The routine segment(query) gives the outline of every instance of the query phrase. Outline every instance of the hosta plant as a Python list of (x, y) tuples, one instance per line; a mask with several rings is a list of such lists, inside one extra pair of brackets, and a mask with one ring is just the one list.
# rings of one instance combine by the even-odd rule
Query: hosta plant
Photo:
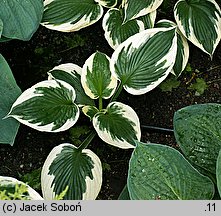
[[(176, 28), (172, 27), (170, 28), (164, 28), (148, 29), (129, 38), (116, 49), (111, 58), (101, 52), (97, 52), (91, 55), (85, 62), (82, 68), (75, 64), (69, 63), (57, 66), (48, 72), (48, 80), (41, 81), (22, 93), (13, 104), (10, 111), (5, 119), (12, 117), (20, 122), (37, 130), (48, 132), (60, 132), (73, 127), (82, 113), (89, 117), (94, 128), (82, 144), (78, 147), (69, 143), (64, 143), (54, 148), (48, 156), (42, 170), (42, 191), (44, 199), (53, 199), (56, 195), (61, 193), (68, 185), (68, 190), (65, 196), (66, 199), (95, 199), (100, 191), (102, 180), (102, 169), (101, 162), (94, 152), (88, 149), (88, 146), (96, 134), (105, 142), (111, 145), (121, 148), (135, 148), (137, 141), (140, 141), (141, 135), (139, 118), (133, 109), (127, 105), (116, 101), (116, 100), (123, 88), (129, 93), (136, 95), (143, 94), (153, 89), (157, 86), (167, 77), (174, 65), (175, 61), (177, 46)], [(155, 49), (159, 49), (159, 44), (162, 49), (160, 55)]]
[(26, 41), (29, 40), (38, 28), (42, 19), (44, 9), (43, 0), (26, 0), (28, 1), (20, 0), (5, 0), (0, 2), (0, 41), (6, 41), (12, 39), (17, 39)]
[[(177, 111), (174, 116), (174, 132), (177, 144), (179, 145), (179, 151), (165, 145), (148, 143), (136, 142), (136, 147), (130, 159), (127, 184), (119, 199), (167, 199), (171, 200), (216, 199), (220, 199), (221, 195), (221, 132), (220, 128), (221, 112), (221, 104), (210, 104), (202, 104), (185, 107)], [(219, 195), (214, 193), (218, 190)]]
[[(189, 49), (187, 40), (191, 42), (203, 51), (211, 56), (211, 58), (221, 38), (221, 11), (219, 5), (213, 0), (201, 0), (197, 1), (193, 0), (178, 0), (174, 7), (174, 18), (176, 22), (166, 21), (155, 24), (156, 14), (157, 10), (163, 2), (163, 0), (141, 0), (137, 1), (129, 0), (80, 0), (71, 2), (67, 0), (46, 0), (44, 2), (45, 8), (42, 23), (45, 27), (55, 30), (67, 32), (72, 31), (76, 31), (97, 22), (103, 15), (102, 22), (102, 26), (104, 30), (104, 34), (107, 41), (112, 48), (116, 49), (120, 44), (131, 36), (148, 28), (155, 28), (161, 26), (167, 27), (176, 26), (178, 37), (178, 47), (176, 64), (171, 72), (177, 76), (179, 76), (184, 69), (187, 63), (189, 55)], [(103, 17), (104, 12), (103, 7), (109, 8)]]

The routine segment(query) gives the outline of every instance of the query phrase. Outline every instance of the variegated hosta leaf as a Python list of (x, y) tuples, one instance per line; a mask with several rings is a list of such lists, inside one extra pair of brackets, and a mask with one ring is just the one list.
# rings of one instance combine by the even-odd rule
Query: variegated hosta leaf
[(161, 83), (165, 79), (172, 69), (175, 62), (177, 49), (177, 40), (176, 31), (175, 27), (171, 28), (160, 28), (148, 29), (136, 34), (137, 35), (132, 36), (122, 43), (118, 47), (115, 51), (112, 56), (110, 65), (111, 71), (122, 83), (125, 90), (129, 93), (134, 95), (138, 95), (143, 94), (153, 89)]
[(163, 0), (135, 0), (137, 1), (131, 0), (124, 0), (123, 3), (125, 17), (124, 18), (124, 22), (125, 22), (132, 19), (137, 18), (141, 16), (143, 16), (149, 13), (150, 13), (155, 10), (162, 4)]
[(117, 86), (117, 79), (111, 74), (110, 67), (110, 58), (106, 55), (100, 52), (97, 52), (93, 54), (88, 58), (83, 66), (82, 74), (81, 78), (81, 82), (85, 92), (89, 97), (93, 99), (102, 98), (106, 99), (110, 98), (113, 94)]
[(119, 102), (113, 102), (108, 105), (107, 109), (101, 111), (96, 114), (93, 118), (93, 125), (99, 136), (103, 141), (111, 145), (121, 148), (125, 149), (130, 148), (134, 148), (135, 146), (135, 140), (140, 140), (141, 136), (140, 125), (139, 119), (137, 115), (134, 110), (130, 107), (126, 105)]
[(79, 115), (79, 110), (78, 106), (74, 103), (75, 97), (75, 91), (72, 86), (65, 82), (61, 81), (50, 80), (40, 82), (23, 92), (18, 98), (13, 105), (8, 115), (9, 117), (13, 117), (20, 122), (37, 130), (41, 131), (52, 132), (56, 132), (63, 131), (68, 129), (74, 125), (78, 119)]
[(82, 151), (78, 150), (76, 147), (70, 144), (61, 144), (53, 149), (48, 156), (43, 166), (42, 171), (41, 178), (41, 182), (43, 197), (50, 200), (63, 191), (68, 187), (67, 193), (65, 194), (64, 199), (73, 200), (95, 200), (101, 188), (102, 180), (102, 168), (100, 160), (97, 155), (87, 148)]
[(80, 29), (88, 26), (91, 25), (99, 20), (103, 14), (103, 10), (102, 6), (98, 4), (93, 0), (46, 0), (44, 1), (45, 9), (43, 17), (42, 24), (42, 25), (50, 29), (65, 32), (69, 32), (76, 31), (80, 30)]
[[(182, 72), (185, 68), (188, 62), (189, 56), (189, 46), (187, 40), (179, 30), (180, 29), (176, 28), (177, 32), (177, 51), (176, 60), (172, 71), (170, 72), (177, 76), (180, 76)], [(168, 28), (173, 27), (177, 27), (176, 23), (173, 22), (168, 20), (160, 20), (156, 25), (155, 27), (164, 27)]]
[(118, 2), (118, 0), (94, 0), (94, 1), (99, 3), (101, 5), (108, 8), (111, 8), (116, 6)]
[(94, 106), (85, 106), (82, 108), (82, 112), (92, 120), (95, 114), (99, 112), (99, 110)]
[(184, 157), (181, 153), (174, 149), (165, 145), (145, 143), (138, 142), (130, 160), (127, 184), (131, 200), (155, 200), (159, 199), (166, 200), (208, 200), (213, 198), (214, 192), (214, 186), (212, 181), (207, 177), (198, 172)]
[(69, 83), (75, 90), (76, 94), (76, 98), (75, 103), (80, 106), (89, 105), (94, 105), (94, 101), (86, 95), (83, 88), (81, 84), (81, 78), (82, 68), (75, 64), (69, 63), (65, 63), (67, 64), (62, 64), (55, 67), (52, 70), (48, 72), (49, 76), (49, 79), (56, 79), (64, 81), (67, 83)]
[(221, 11), (217, 3), (213, 0), (197, 0), (199, 1), (191, 0), (181, 0), (176, 3), (174, 9), (174, 13), (175, 19), (180, 30), (187, 39), (191, 41), (194, 45), (198, 47), (203, 51), (207, 53), (211, 56), (213, 55), (214, 51), (218, 44), (221, 38)]
[(20, 185), (24, 185), (28, 188), (27, 189), (28, 194), (23, 197), (24, 199), (29, 200), (43, 200), (43, 198), (32, 188), (28, 185), (23, 182), (20, 181), (14, 178), (5, 176), (0, 176), (0, 191), (6, 191), (6, 195), (7, 193), (11, 193), (14, 194), (15, 190), (16, 184)]
[(0, 18), (2, 21), (4, 26), (2, 34), (5, 38), (17, 39), (26, 41), (29, 40), (39, 27), (42, 17), (44, 8), (43, 5), (43, 1), (41, 0), (30, 0), (26, 1), (22, 0), (1, 0), (0, 3)]
[(154, 27), (157, 13), (157, 11), (155, 10), (151, 12), (146, 15), (140, 17), (136, 20), (141, 20), (144, 24), (145, 29), (153, 28)]
[(144, 25), (142, 21), (138, 20), (131, 20), (125, 23), (123, 23), (123, 18), (122, 14), (120, 10), (113, 8), (115, 9), (112, 9), (108, 10), (103, 19), (103, 21), (102, 26), (105, 32), (105, 37), (110, 46), (114, 49), (116, 49), (119, 44), (120, 44), (128, 38), (136, 33), (140, 32), (144, 30)]

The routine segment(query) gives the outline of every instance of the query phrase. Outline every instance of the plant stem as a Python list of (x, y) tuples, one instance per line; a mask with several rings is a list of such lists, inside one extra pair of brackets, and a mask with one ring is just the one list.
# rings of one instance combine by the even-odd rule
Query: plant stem
[(112, 102), (116, 100), (120, 94), (123, 88), (123, 85), (121, 81), (120, 83), (117, 88), (117, 89), (111, 99), (110, 102)]
[(172, 134), (174, 132), (173, 129), (164, 128), (152, 126), (141, 125), (141, 128), (147, 129), (148, 130), (157, 132), (168, 133)]
[(102, 97), (99, 97), (99, 110), (102, 110), (103, 108), (103, 104)]
[(90, 133), (78, 148), (79, 151), (81, 151), (87, 147), (91, 142), (95, 136), (96, 135), (96, 131), (94, 130), (93, 129)]

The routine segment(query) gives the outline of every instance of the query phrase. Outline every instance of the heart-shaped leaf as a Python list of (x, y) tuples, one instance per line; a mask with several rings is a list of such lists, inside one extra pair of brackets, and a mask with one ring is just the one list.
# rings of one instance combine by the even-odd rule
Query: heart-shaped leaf
[[(180, 29), (176, 28), (177, 36), (177, 51), (176, 60), (172, 71), (170, 72), (177, 76), (180, 76), (183, 70), (185, 69), (188, 62), (189, 56), (189, 47), (188, 43), (186, 39), (183, 35), (179, 30)], [(164, 27), (168, 28), (173, 27), (177, 27), (177, 26), (174, 22), (167, 20), (161, 20), (157, 22), (156, 27)]]
[(31, 0), (27, 1), (21, 0), (3, 0), (5, 1), (1, 1), (0, 12), (0, 19), (2, 20), (4, 28), (3, 29), (2, 35), (7, 38), (18, 39), (23, 40), (25, 41), (30, 39), (34, 33), (38, 28), (42, 18), (43, 12), (43, 1), (41, 0)]
[(177, 111), (174, 116), (174, 131), (176, 140), (183, 152), (187, 159), (198, 166), (214, 174), (216, 173), (216, 163), (219, 152), (221, 148), (221, 104), (202, 104), (185, 107)]
[(81, 82), (85, 92), (89, 97), (93, 99), (102, 98), (107, 99), (111, 97), (115, 91), (115, 90), (117, 86), (117, 80), (112, 74), (110, 70), (110, 58), (106, 55), (100, 52), (95, 52), (97, 53), (92, 54), (86, 61), (83, 67), (81, 78)]
[(75, 97), (75, 91), (72, 86), (65, 82), (61, 81), (50, 80), (40, 82), (23, 92), (18, 98), (13, 105), (7, 117), (13, 117), (20, 122), (37, 130), (41, 131), (52, 132), (56, 132), (63, 131), (68, 129), (74, 125), (78, 119), (79, 115), (79, 110), (78, 106), (74, 103)]
[(201, 174), (176, 150), (168, 146), (157, 144), (148, 144), (137, 142), (137, 146), (132, 155), (129, 166), (129, 171), (127, 184), (131, 200), (154, 200), (158, 199), (167, 200), (197, 200), (212, 199), (214, 194), (214, 186), (212, 181), (207, 177)]
[(220, 150), (217, 160), (216, 167), (216, 171), (217, 185), (220, 196), (221, 196), (221, 150)]
[(67, 83), (69, 83), (75, 90), (76, 94), (76, 98), (75, 103), (80, 106), (89, 105), (94, 105), (94, 101), (86, 95), (83, 88), (81, 84), (81, 80), (82, 68), (75, 64), (69, 63), (65, 63), (67, 64), (62, 64), (55, 67), (50, 71), (48, 72), (49, 76), (49, 79), (56, 79), (64, 81)]
[(70, 144), (61, 144), (53, 149), (48, 156), (43, 166), (42, 170), (41, 181), (43, 197), (50, 200), (63, 191), (68, 187), (67, 193), (65, 194), (64, 199), (73, 200), (94, 200), (97, 196), (101, 188), (102, 180), (102, 168), (100, 160), (91, 150), (87, 149), (81, 151), (74, 146)]
[(104, 7), (111, 8), (111, 7), (115, 7), (117, 5), (118, 1), (119, 0), (95, 0), (93, 1), (97, 2)]
[(121, 148), (125, 149), (130, 148), (134, 148), (135, 144), (135, 140), (140, 140), (141, 136), (140, 125), (139, 119), (137, 115), (134, 110), (130, 107), (122, 103), (118, 102), (112, 102), (108, 105), (107, 109), (101, 111), (95, 114), (93, 118), (93, 125), (98, 134), (99, 137), (105, 142), (111, 145)]
[(45, 0), (44, 3), (45, 9), (42, 21), (42, 25), (50, 29), (64, 32), (68, 32), (77, 31), (92, 24), (96, 22), (101, 18), (103, 14), (103, 10), (102, 6), (97, 3), (93, 0), (57, 0)]
[(0, 53), (0, 96), (1, 94), (0, 105), (0, 143), (3, 143), (13, 145), (19, 126), (19, 122), (14, 119), (2, 119), (9, 111), (12, 105), (16, 99), (21, 93), (20, 89), (17, 85), (10, 68), (3, 56)]
[(180, 30), (187, 39), (191, 41), (194, 45), (198, 47), (203, 51), (207, 53), (211, 56), (213, 55), (215, 49), (220, 41), (221, 37), (221, 11), (217, 3), (213, 0), (197, 0), (199, 1), (191, 0), (179, 0), (176, 4), (174, 8), (174, 14), (176, 22)]
[[(18, 194), (21, 195), (21, 199), (26, 200), (43, 200), (43, 198), (32, 188), (28, 185), (23, 182), (20, 181), (14, 178), (5, 176), (0, 176), (0, 192), (6, 191), (5, 192), (5, 194), (8, 195), (9, 193), (14, 194), (16, 191), (16, 184), (17, 186), (24, 185), (26, 187), (27, 191), (27, 194), (26, 192), (23, 194)], [(18, 196), (17, 198), (13, 197), (15, 198), (13, 199), (18, 199)]]
[(124, 18), (124, 22), (126, 22), (129, 20), (143, 16), (154, 11), (162, 4), (163, 0), (135, 0), (137, 1), (131, 0), (124, 0), (123, 3), (125, 17)]
[(105, 37), (110, 46), (114, 49), (116, 49), (119, 45), (120, 44), (128, 38), (136, 33), (140, 32), (144, 30), (144, 25), (142, 21), (138, 20), (131, 20), (125, 23), (123, 23), (123, 16), (120, 10), (113, 8), (115, 9), (112, 9), (108, 10), (103, 19), (103, 21), (102, 26), (105, 32)]
[(127, 92), (134, 95), (138, 95), (143, 94), (153, 89), (161, 83), (168, 75), (172, 69), (175, 62), (177, 49), (177, 41), (176, 30), (173, 26), (173, 28), (160, 28), (148, 29), (134, 35), (129, 38), (121, 44), (118, 47), (112, 55), (110, 64), (111, 72), (121, 81), (124, 88)]

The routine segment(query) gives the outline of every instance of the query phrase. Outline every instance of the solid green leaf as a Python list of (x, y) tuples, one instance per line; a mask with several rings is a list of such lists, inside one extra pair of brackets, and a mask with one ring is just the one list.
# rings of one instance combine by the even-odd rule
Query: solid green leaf
[(188, 162), (180, 152), (170, 147), (163, 145), (137, 142), (137, 146), (134, 151), (130, 160), (128, 178), (127, 184), (130, 196), (131, 199), (136, 200), (208, 200), (213, 198), (214, 192), (214, 186), (212, 181), (207, 177), (201, 174)]
[(197, 91), (195, 93), (196, 96), (199, 96), (203, 94), (204, 92), (208, 87), (208, 86), (204, 79), (202, 78), (196, 78), (196, 82), (192, 84), (187, 88), (193, 90)]
[(68, 129), (74, 125), (78, 119), (79, 115), (79, 110), (78, 106), (74, 103), (76, 95), (75, 96), (75, 91), (71, 85), (63, 81), (48, 80), (40, 82), (23, 92), (18, 98), (13, 105), (7, 117), (13, 117), (22, 123), (35, 129), (40, 131), (51, 132), (56, 132), (63, 131)]
[(118, 2), (118, 0), (95, 0), (95, 2), (97, 2), (104, 7), (111, 8), (116, 6)]
[(216, 171), (217, 185), (220, 197), (221, 197), (221, 150), (220, 150), (217, 160), (216, 167)]
[[(188, 62), (189, 56), (189, 46), (187, 40), (179, 30), (180, 29), (176, 28), (177, 38), (177, 51), (176, 60), (172, 71), (170, 72), (172, 73), (177, 76), (177, 77), (181, 75), (181, 74), (184, 70), (185, 69)], [(168, 28), (173, 27), (177, 27), (176, 23), (173, 22), (168, 20), (162, 20), (158, 21), (155, 27), (164, 27)]]
[(3, 23), (1, 19), (0, 20), (0, 39), (2, 34), (3, 28)]
[(37, 192), (32, 188), (28, 185), (23, 182), (11, 177), (4, 176), (0, 176), (0, 192), (6, 191), (6, 194), (10, 193), (14, 194), (16, 191), (15, 192), (16, 185), (22, 185), (26, 186), (27, 190), (27, 193), (24, 193), (22, 197), (21, 194), (17, 194), (18, 197), (20, 195), (22, 199), (27, 200), (43, 200), (43, 199), (39, 194), (38, 192)]
[(8, 144), (13, 145), (19, 126), (19, 122), (14, 119), (3, 119), (6, 115), (9, 112), (10, 108), (16, 99), (21, 93), (20, 89), (17, 85), (11, 70), (9, 66), (3, 56), (0, 53), (0, 93), (1, 97), (0, 104), (0, 143)]
[(191, 41), (194, 45), (198, 47), (203, 51), (207, 53), (212, 56), (221, 38), (221, 11), (218, 4), (213, 0), (179, 0), (176, 4), (174, 8), (174, 14), (176, 22), (180, 30), (187, 39)]
[(121, 81), (124, 88), (127, 92), (134, 95), (138, 95), (146, 93), (150, 91), (160, 84), (168, 75), (172, 69), (176, 59), (177, 43), (176, 28), (155, 28), (153, 29), (148, 29), (134, 35), (129, 38), (121, 44), (118, 47), (112, 55), (110, 64), (111, 72)]
[(125, 13), (124, 22), (125, 22), (132, 19), (137, 18), (139, 17), (147, 14), (150, 13), (155, 10), (162, 4), (163, 0), (135, 0), (137, 1), (131, 0), (125, 0), (123, 1), (124, 13)]
[(93, 0), (45, 0), (44, 2), (45, 10), (43, 15), (42, 24), (44, 26), (50, 29), (59, 31), (68, 32), (76, 31), (80, 30), (80, 29), (88, 26), (91, 25), (99, 20), (103, 14), (103, 10), (102, 6), (97, 3)]
[(175, 89), (180, 86), (181, 81), (177, 80), (177, 78), (173, 76), (174, 77), (172, 77), (168, 79), (167, 79), (159, 85), (159, 88), (164, 92), (170, 92), (174, 89)]
[(72, 200), (95, 200), (101, 188), (102, 180), (102, 168), (100, 160), (97, 155), (88, 149), (85, 149), (82, 151), (78, 149), (73, 145), (66, 143), (58, 146), (53, 149), (48, 156), (43, 166), (41, 178), (42, 191), (44, 199), (53, 199), (57, 195), (61, 193), (68, 185), (68, 189), (63, 199)]
[(221, 104), (209, 103), (207, 104), (201, 104), (189, 106), (183, 108), (177, 111), (174, 116), (174, 131), (176, 140), (183, 152), (186, 157), (191, 163), (196, 165), (214, 174), (216, 173), (216, 163), (219, 152), (221, 148)]
[(102, 53), (97, 51), (97, 52), (93, 54), (88, 58), (83, 66), (81, 78), (81, 82), (84, 90), (87, 95), (91, 98), (93, 99), (102, 98), (107, 99), (111, 97), (114, 93), (117, 86), (117, 80), (112, 74), (110, 70), (110, 58), (106, 55)]
[(118, 198), (118, 200), (130, 200), (130, 198), (128, 188), (126, 184), (125, 186), (120, 194)]
[(130, 148), (134, 148), (135, 144), (135, 140), (140, 140), (141, 137), (140, 124), (138, 116), (132, 108), (122, 103), (118, 102), (111, 102), (107, 107), (107, 108), (95, 114), (93, 118), (93, 125), (99, 137), (105, 142), (111, 145), (121, 148), (125, 149)]
[(43, 1), (41, 0), (30, 0), (26, 1), (22, 0), (5, 0), (0, 2), (0, 19), (2, 20), (4, 28), (3, 29), (2, 35), (6, 37), (7, 38), (24, 40), (25, 41), (29, 40), (36, 31), (38, 28), (42, 18), (44, 6), (43, 8)]
[(103, 21), (102, 26), (105, 32), (105, 37), (110, 46), (114, 49), (116, 49), (119, 44), (120, 44), (128, 38), (133, 35), (144, 30), (144, 24), (142, 21), (138, 20), (131, 20), (125, 23), (123, 23), (123, 16), (120, 10), (115, 8), (108, 10), (103, 19)]
[(55, 67), (50, 71), (48, 72), (49, 76), (49, 79), (56, 79), (64, 81), (67, 83), (69, 83), (75, 90), (76, 94), (76, 98), (75, 103), (80, 106), (89, 105), (94, 105), (94, 101), (86, 95), (83, 88), (81, 84), (81, 78), (82, 68), (75, 64), (69, 63), (65, 63), (67, 64), (62, 64)]

